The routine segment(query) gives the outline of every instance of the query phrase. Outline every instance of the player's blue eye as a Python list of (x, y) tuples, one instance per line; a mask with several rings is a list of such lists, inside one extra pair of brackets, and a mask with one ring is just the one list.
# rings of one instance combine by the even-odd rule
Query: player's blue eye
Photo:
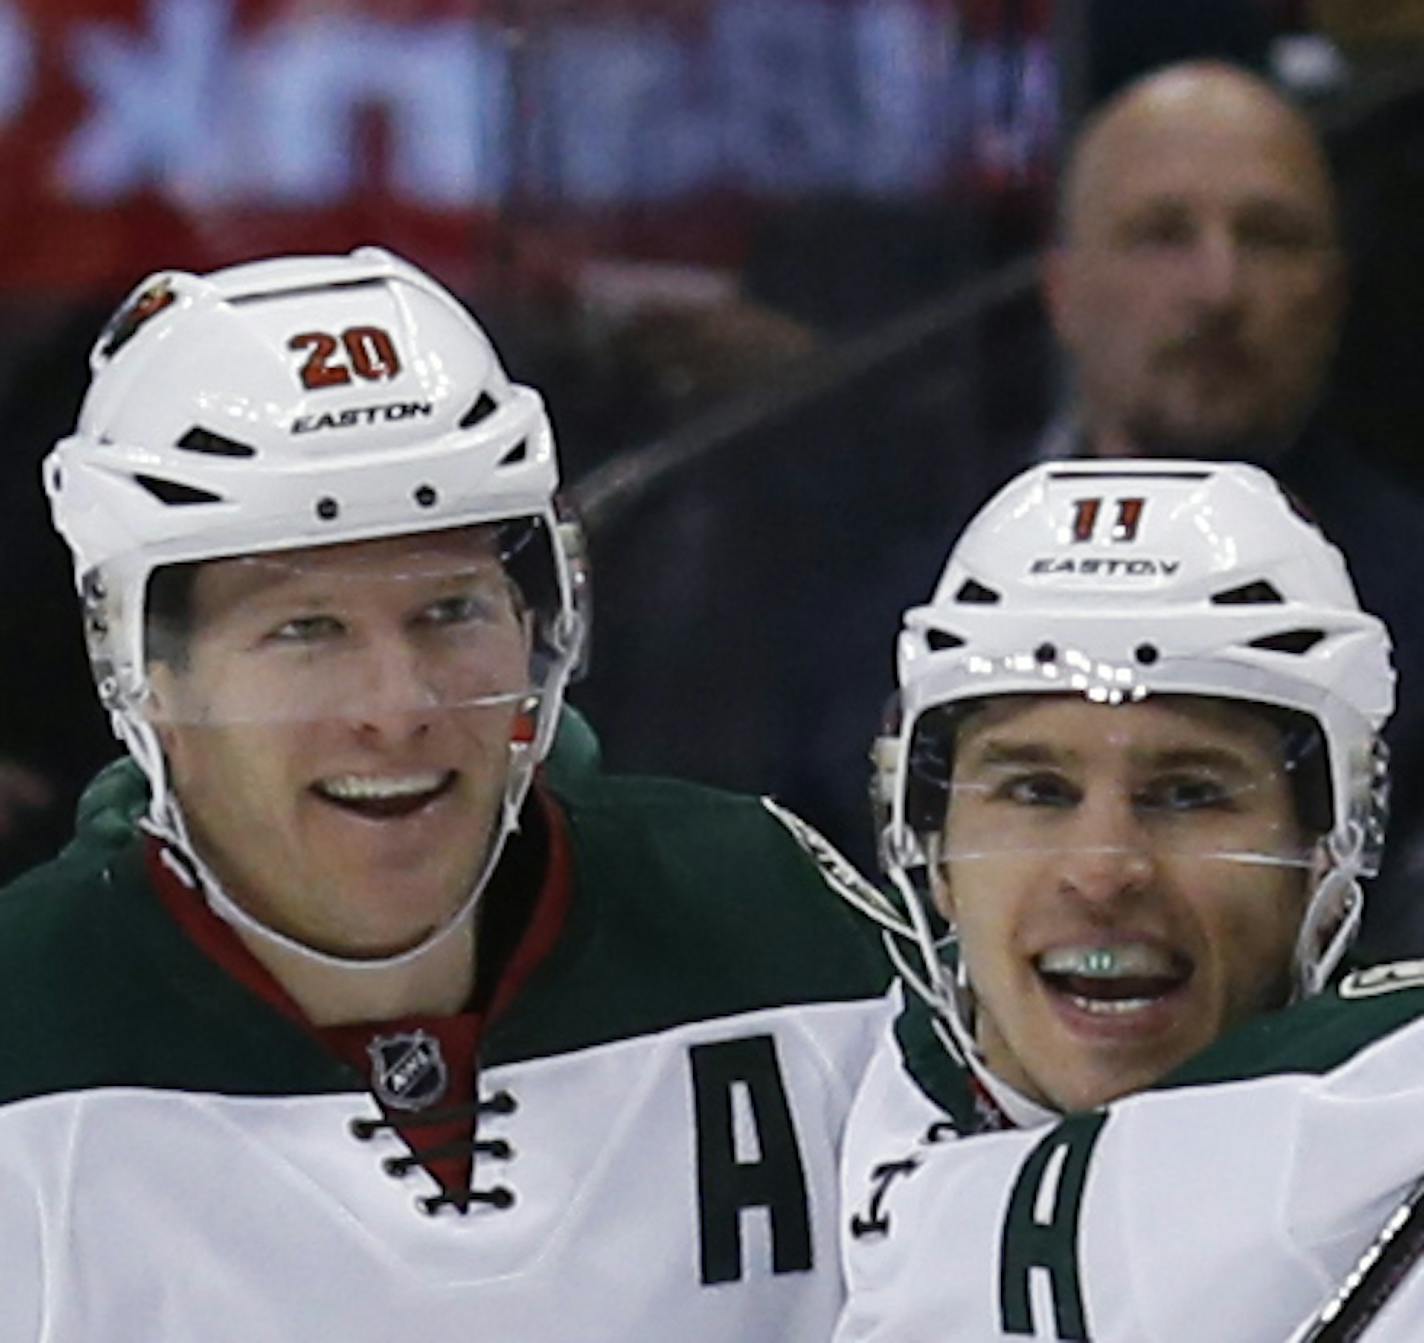
[(1139, 793), (1137, 800), (1139, 806), (1147, 810), (1174, 812), (1188, 812), (1206, 809), (1223, 809), (1233, 805), (1233, 794), (1219, 780), (1204, 776), (1181, 776), (1157, 780)]
[(467, 593), (443, 598), (424, 607), (420, 616), (421, 623), (434, 626), (456, 626), (475, 623), (487, 623), (495, 617), (495, 604), (489, 596), (483, 594)]

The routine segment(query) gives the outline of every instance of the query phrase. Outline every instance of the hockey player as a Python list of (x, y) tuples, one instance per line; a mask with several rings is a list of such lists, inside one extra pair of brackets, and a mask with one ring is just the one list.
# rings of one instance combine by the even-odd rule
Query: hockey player
[(848, 1125), (843, 1231), (850, 1297), (836, 1343), (1014, 1339), (1242, 1343), (1288, 1338), (1338, 1282), (1424, 1166), (1417, 1116), (1424, 1101), (1424, 966), (1338, 973), (1382, 839), (1383, 766), (1376, 742), (1393, 697), (1386, 631), (1357, 605), (1342, 559), (1261, 470), (1232, 464), (1128, 460), (1035, 467), (1005, 488), (964, 531), (929, 605), (909, 610), (899, 644), (900, 727), (880, 745), (885, 862), (900, 899), (872, 911), (919, 948), (903, 967), (917, 989), (872, 1062)]
[(99, 692), (152, 794), (139, 835), (101, 826), (0, 895), (0, 1259), (0, 1338), (11, 1341), (421, 1340), (824, 1340), (842, 1298), (833, 1232), (838, 1135), (885, 987), (878, 953), (773, 807), (688, 786), (572, 772), (557, 795), (539, 772), (586, 629), (577, 534), (555, 510), (556, 459), (539, 396), (507, 380), (485, 335), (443, 289), (405, 262), (369, 247), (345, 257), (288, 258), (146, 282), (100, 337), (77, 432), (57, 446), (44, 470), (57, 525), (73, 550)]

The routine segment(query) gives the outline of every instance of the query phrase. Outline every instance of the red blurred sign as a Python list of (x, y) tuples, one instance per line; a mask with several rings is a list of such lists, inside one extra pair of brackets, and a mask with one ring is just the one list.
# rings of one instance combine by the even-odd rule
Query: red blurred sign
[(1021, 183), (1046, 171), (1057, 123), (1047, 1), (945, 0), (442, 0), (358, 4), (300, 0), (0, 0), (0, 166), (2, 170), (0, 288), (77, 291), (122, 287), (155, 266), (210, 267), (272, 251), (337, 249), (376, 240), (406, 252), (463, 286), (516, 270), (523, 279), (553, 278), (592, 254), (724, 264), (736, 262), (755, 211), (822, 192), (905, 199)]

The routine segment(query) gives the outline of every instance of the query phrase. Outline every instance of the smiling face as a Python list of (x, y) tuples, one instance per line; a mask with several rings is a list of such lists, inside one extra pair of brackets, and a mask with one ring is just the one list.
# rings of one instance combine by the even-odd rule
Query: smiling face
[(1313, 406), (1336, 336), (1344, 285), (1331, 186), (1320, 150), (1308, 126), (1273, 93), (1251, 78), (1212, 67), (1190, 67), (1148, 81), (1111, 107), (1085, 136), (1073, 160), (1065, 195), (1062, 243), (1049, 260), (1047, 296), (1056, 329), (1075, 365), (1084, 424), (1098, 453), (1217, 457), (1271, 447), (1294, 432)]
[(1295, 935), (1303, 913), (1311, 843), (1298, 826), (1277, 727), (1244, 708), (1201, 699), (1162, 699), (1115, 707), (1058, 696), (1009, 698), (975, 712), (959, 729), (936, 893), (941, 910), (954, 924), (976, 1006), (975, 1035), (991, 1070), (1025, 1094), (1064, 1110), (1086, 1109), (1149, 1085), (1235, 1025), (1285, 1000)]
[(458, 910), (472, 888), (494, 835), (510, 767), (511, 742), (525, 727), (520, 705), (530, 686), (528, 625), (501, 563), (492, 529), (463, 530), (204, 563), (194, 573), (184, 630), (157, 643), (171, 651), (151, 669), (155, 720), (194, 845), (233, 899), (264, 923), (312, 947), (344, 955), (384, 955), (414, 945)]

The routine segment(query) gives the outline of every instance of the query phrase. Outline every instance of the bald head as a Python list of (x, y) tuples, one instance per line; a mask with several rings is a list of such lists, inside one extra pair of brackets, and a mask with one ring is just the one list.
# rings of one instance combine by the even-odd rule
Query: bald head
[(1315, 400), (1336, 332), (1343, 288), (1334, 193), (1322, 148), (1307, 120), (1265, 81), (1224, 64), (1192, 63), (1168, 68), (1137, 82), (1108, 103), (1085, 127), (1069, 158), (1061, 195), (1059, 245), (1048, 272), (1048, 297), (1057, 330), (1077, 369), (1082, 414), (1098, 451), (1266, 456), (1298, 427)]
[(1301, 112), (1265, 80), (1249, 72), (1217, 62), (1194, 62), (1171, 66), (1135, 81), (1088, 119), (1071, 149), (1060, 192), (1060, 223), (1070, 238), (1086, 214), (1091, 220), (1091, 202), (1113, 188), (1125, 160), (1132, 167), (1143, 147), (1162, 148), (1185, 137), (1220, 137), (1223, 144), (1249, 142), (1254, 153), (1281, 165), (1297, 182), (1303, 197), (1326, 207), (1322, 224), (1334, 234), (1334, 188), (1318, 136)]

